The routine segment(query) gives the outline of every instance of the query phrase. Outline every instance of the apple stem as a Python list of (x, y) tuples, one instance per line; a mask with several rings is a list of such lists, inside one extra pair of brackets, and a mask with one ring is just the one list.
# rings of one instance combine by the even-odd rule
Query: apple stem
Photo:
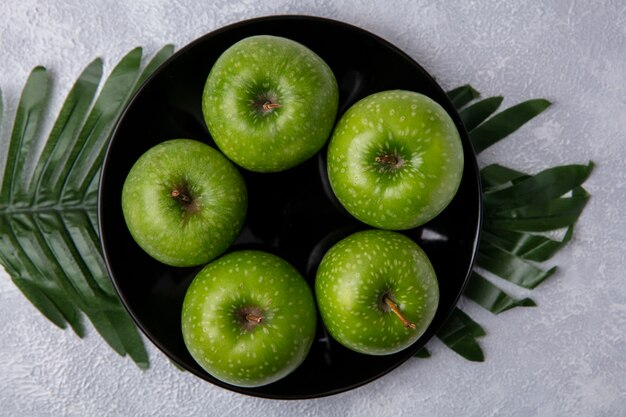
[(376, 156), (374, 160), (378, 163), (396, 168), (399, 168), (402, 164), (402, 159), (395, 155), (391, 154), (385, 154), (381, 156)]
[(398, 306), (387, 294), (383, 298), (384, 301), (402, 322), (405, 327), (407, 328), (416, 329), (416, 325), (405, 318)]
[(282, 106), (278, 103), (273, 103), (269, 101), (267, 101), (262, 105), (262, 109), (265, 111), (269, 111), (275, 108), (278, 108)]
[(263, 320), (263, 317), (261, 316), (256, 315), (252, 313), (248, 313), (245, 317), (246, 320), (252, 323), (260, 324)]
[(177, 189), (175, 189), (170, 192), (171, 197), (172, 197), (181, 201), (184, 203), (188, 204), (192, 202), (192, 199), (185, 193)]

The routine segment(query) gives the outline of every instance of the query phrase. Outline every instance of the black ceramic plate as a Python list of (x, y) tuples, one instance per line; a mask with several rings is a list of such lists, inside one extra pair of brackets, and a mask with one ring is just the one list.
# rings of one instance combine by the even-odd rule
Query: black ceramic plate
[[(481, 215), (481, 200), (477, 164), (466, 132), (457, 113), (445, 94), (429, 74), (408, 56), (387, 42), (359, 28), (327, 19), (299, 16), (276, 16), (241, 22), (210, 33), (182, 49), (158, 69), (133, 99), (118, 122), (103, 166), (99, 198), (99, 228), (104, 254), (110, 275), (121, 299), (140, 329), (170, 358), (185, 369), (210, 382), (231, 390), (255, 396), (286, 399), (317, 397), (346, 391), (378, 378), (401, 364), (416, 353), (444, 322), (454, 307), (470, 274), (477, 246)], [(121, 190), (127, 173), (141, 154), (157, 143), (174, 138), (191, 138), (214, 145), (202, 119), (201, 96), (206, 78), (214, 62), (223, 51), (242, 38), (260, 34), (284, 36), (304, 44), (322, 57), (335, 73), (340, 89), (339, 115), (358, 100), (372, 93), (390, 89), (407, 89), (423, 93), (441, 104), (451, 115), (461, 133), (465, 155), (465, 169), (459, 191), (446, 210), (425, 226), (404, 232), (423, 248), (430, 258), (438, 276), (440, 288), (440, 304), (432, 325), (414, 345), (402, 352), (388, 356), (367, 356), (350, 351), (329, 338), (320, 321), (315, 341), (306, 360), (294, 373), (275, 383), (260, 388), (242, 388), (231, 386), (213, 378), (197, 365), (185, 348), (180, 327), (181, 306), (186, 289), (199, 268), (177, 268), (166, 266), (150, 258), (134, 242), (125, 225), (121, 208)], [(353, 219), (335, 200), (328, 185), (325, 168), (325, 150), (303, 164), (284, 172), (272, 174), (257, 174), (241, 170), (249, 190), (248, 218), (243, 232), (231, 249), (254, 248), (270, 251), (286, 259), (300, 271), (312, 286), (317, 267), (325, 251), (344, 236), (369, 227)]]

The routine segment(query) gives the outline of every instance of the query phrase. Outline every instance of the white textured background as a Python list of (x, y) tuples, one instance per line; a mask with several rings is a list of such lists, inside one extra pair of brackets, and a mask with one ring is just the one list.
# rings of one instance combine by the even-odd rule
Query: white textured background
[(457, 0), (444, 2), (416, 1), (331, 0), (311, 2), (292, 0), (217, 1), (5, 0), (0, 3), (0, 81), (7, 110), (13, 114), (21, 88), (31, 68), (41, 63), (49, 68), (56, 81), (54, 95), (56, 107), (80, 71), (94, 56), (103, 56), (109, 65), (135, 46), (144, 45), (148, 53), (171, 41), (180, 47), (210, 30), (247, 18), (273, 14), (311, 14), (339, 19), (368, 29), (402, 48), (433, 74), (446, 89), (470, 82), (485, 95), (504, 94), (504, 107), (529, 98), (545, 97), (556, 103), (547, 112), (507, 140), (482, 153), (480, 163), (501, 162), (532, 173), (556, 164), (596, 161), (597, 167), (587, 185), (593, 196), (578, 225), (574, 240), (554, 261), (561, 270), (531, 295), (540, 304), (537, 308), (515, 309), (496, 317), (467, 301), (462, 306), (490, 332), (481, 342), (487, 357), (485, 364), (468, 363), (436, 341), (428, 344), (434, 356), (428, 360), (412, 360), (376, 382), (350, 392), (317, 400), (285, 402), (245, 397), (216, 387), (176, 370), (155, 347), (149, 346), (152, 368), (144, 373), (112, 352), (93, 331), (82, 341), (50, 324), (30, 305), (0, 269), (0, 414), (8, 416), (141, 416), (145, 415), (304, 416), (611, 416), (626, 416), (626, 260), (626, 215), (626, 3), (619, 0), (599, 2), (583, 1), (519, 2)]

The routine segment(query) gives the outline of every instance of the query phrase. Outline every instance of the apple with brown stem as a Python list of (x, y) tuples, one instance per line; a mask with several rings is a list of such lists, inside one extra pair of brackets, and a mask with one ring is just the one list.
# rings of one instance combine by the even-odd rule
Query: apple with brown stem
[(439, 300), (439, 287), (435, 272), (427, 256), (417, 244), (407, 237), (396, 232), (377, 230), (367, 230), (350, 235), (332, 247), (323, 258), (316, 275), (315, 290), (319, 310), (323, 321), (333, 338), (348, 348), (361, 353), (373, 355), (385, 355), (395, 353), (413, 344), (425, 332), (435, 315)]

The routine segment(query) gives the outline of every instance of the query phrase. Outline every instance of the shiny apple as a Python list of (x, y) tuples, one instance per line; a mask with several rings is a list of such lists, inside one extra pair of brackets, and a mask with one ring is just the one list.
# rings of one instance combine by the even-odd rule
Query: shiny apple
[(241, 167), (257, 172), (273, 172), (285, 170), (301, 163), (319, 151), (329, 138), (335, 121), (338, 104), (338, 86), (334, 74), (324, 60), (304, 45), (283, 37), (262, 35), (245, 38), (228, 48), (218, 59), (212, 68), (205, 85), (202, 100), (202, 109), (206, 124), (216, 144), (226, 156)]
[(280, 257), (260, 251), (246, 250), (230, 253), (209, 264), (200, 271), (191, 284), (185, 295), (182, 312), (182, 330), (184, 341), (190, 353), (200, 366), (217, 379), (232, 385), (244, 387), (262, 386), (278, 380), (293, 372), (304, 360), (312, 344), (316, 327), (316, 309), (312, 292), (305, 280), (296, 269)]
[(464, 157), (460, 136), (452, 119), (438, 103), (419, 93), (400, 90), (393, 90), (373, 94), (361, 100), (349, 108), (339, 121), (329, 143), (327, 160), (328, 174), (332, 188), (339, 201), (354, 217), (371, 226), (383, 229), (398, 230), (410, 229), (425, 223), (439, 214), (450, 202), (458, 190), (463, 173)]
[(413, 240), (396, 232), (380, 230), (367, 230), (350, 235), (332, 247), (323, 258), (316, 274), (315, 291), (319, 310), (324, 324), (334, 339), (346, 347), (357, 352), (373, 355), (387, 355), (403, 350), (418, 340), (433, 320), (439, 303), (439, 287), (435, 272), (426, 254)]

